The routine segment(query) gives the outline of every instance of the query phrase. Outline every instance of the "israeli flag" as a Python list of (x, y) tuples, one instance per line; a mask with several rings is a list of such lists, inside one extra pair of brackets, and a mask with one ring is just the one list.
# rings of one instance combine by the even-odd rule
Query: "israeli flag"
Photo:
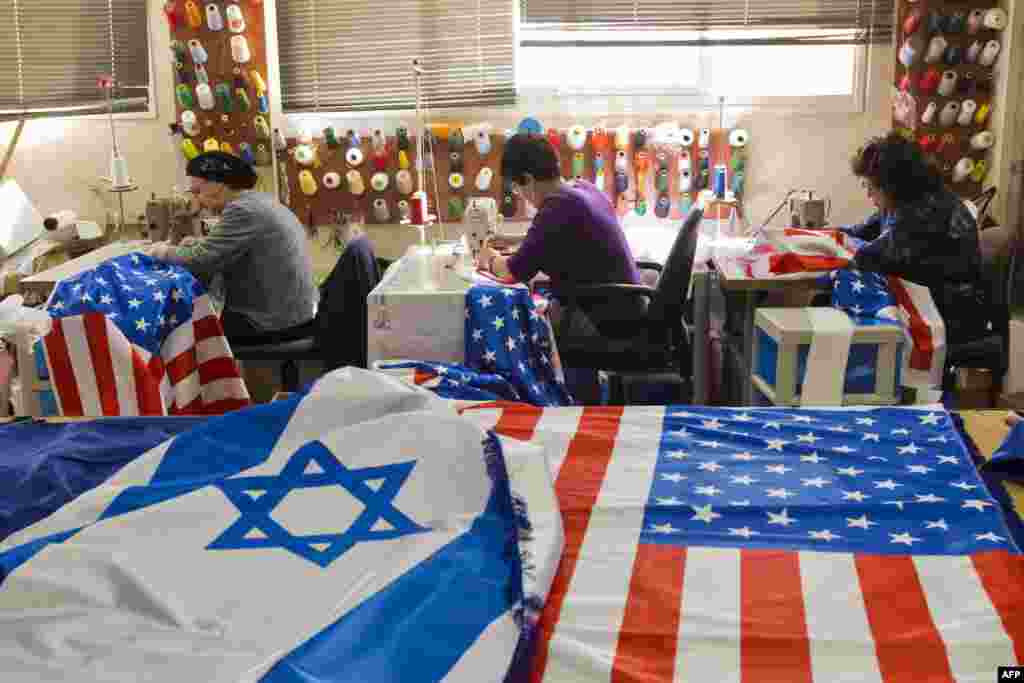
[(10, 681), (271, 681), (499, 681), (526, 661), (531, 633), (551, 584), (562, 548), (562, 528), (545, 454), (539, 447), (496, 437), (458, 416), (444, 400), (385, 376), (347, 368), (325, 377), (307, 395), (222, 416), (162, 444), (46, 519), (11, 536), (0, 547), (0, 669)]

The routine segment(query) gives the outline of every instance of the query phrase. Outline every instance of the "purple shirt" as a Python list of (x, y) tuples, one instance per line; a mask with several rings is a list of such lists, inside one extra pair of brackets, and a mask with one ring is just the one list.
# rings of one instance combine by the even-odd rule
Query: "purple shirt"
[(641, 283), (640, 276), (619, 220), (607, 195), (587, 181), (562, 184), (561, 189), (546, 197), (517, 252), (508, 259), (507, 265), (514, 278), (526, 283), (541, 270), (550, 278), (552, 289), (557, 296), (561, 284)]

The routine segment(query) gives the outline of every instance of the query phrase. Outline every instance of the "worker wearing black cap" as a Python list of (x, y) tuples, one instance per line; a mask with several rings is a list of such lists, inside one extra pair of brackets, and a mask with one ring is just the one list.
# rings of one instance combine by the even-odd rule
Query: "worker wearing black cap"
[(267, 194), (253, 191), (258, 177), (252, 165), (233, 155), (217, 151), (201, 154), (190, 161), (187, 167), (191, 193), (202, 208), (221, 215), (221, 219), (208, 236), (178, 246), (160, 242), (149, 247), (149, 254), (159, 260), (184, 266), (206, 283), (219, 274), (223, 276), (225, 296), (222, 324), (229, 341), (241, 345), (277, 343), (310, 335), (319, 295), (312, 275), (312, 263), (304, 228), (292, 212)]

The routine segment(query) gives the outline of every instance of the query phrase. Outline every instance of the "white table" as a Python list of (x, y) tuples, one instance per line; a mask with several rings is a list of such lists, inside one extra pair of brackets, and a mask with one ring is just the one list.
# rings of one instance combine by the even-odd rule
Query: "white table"
[[(368, 361), (408, 359), (455, 363), (464, 363), (465, 293), (473, 283), (446, 268), (435, 268), (430, 282), (425, 284), (423, 268), (413, 264), (416, 247), (411, 247), (404, 256), (392, 265), (368, 298)], [(718, 220), (707, 219), (702, 224), (693, 270), (692, 293), (694, 300), (694, 342), (692, 352), (694, 391), (693, 401), (697, 404), (707, 403), (709, 396), (708, 358), (709, 302), (712, 252), (729, 239), (720, 237)], [(625, 233), (634, 258), (664, 264), (678, 233), (678, 224), (625, 227)], [(439, 248), (442, 253), (452, 254), (452, 247)]]
[(38, 292), (44, 299), (48, 297), (58, 282), (75, 276), (98, 265), (106, 260), (141, 250), (149, 242), (139, 240), (113, 242), (77, 258), (72, 259), (62, 264), (36, 274), (22, 279), (19, 284), (19, 288), (23, 293), (32, 292)]
[(454, 245), (442, 245), (437, 248), (432, 267), (416, 257), (425, 248), (413, 245), (404, 256), (389, 267), (381, 281), (368, 296), (368, 362), (371, 366), (375, 361), (409, 359), (453, 363), (464, 363), (465, 294), (474, 283), (446, 265), (455, 263)]

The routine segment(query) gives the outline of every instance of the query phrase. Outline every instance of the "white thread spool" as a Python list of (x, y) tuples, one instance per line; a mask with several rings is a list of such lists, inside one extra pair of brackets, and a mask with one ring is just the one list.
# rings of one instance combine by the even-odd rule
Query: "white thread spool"
[(954, 168), (953, 173), (953, 180), (957, 183), (962, 182), (974, 169), (974, 161), (969, 157), (963, 157), (958, 162)]
[(948, 46), (948, 41), (941, 35), (936, 35), (930, 41), (923, 61), (930, 64), (939, 62), (942, 58), (944, 52)]
[(231, 37), (230, 45), (232, 57), (235, 62), (241, 64), (247, 63), (251, 60), (251, 55), (247, 40), (244, 35), (236, 35)]
[(971, 124), (974, 115), (977, 109), (977, 103), (971, 99), (965, 99), (961, 105), (959, 114), (956, 122), (961, 126), (967, 126)]
[(985, 28), (1000, 31), (1006, 28), (1008, 21), (1007, 13), (1002, 8), (993, 8), (985, 12), (983, 22)]
[(729, 139), (729, 146), (736, 148), (742, 148), (747, 145), (750, 137), (748, 132), (744, 129), (735, 129), (730, 132)]
[(385, 199), (381, 198), (377, 198), (373, 200), (373, 210), (375, 219), (380, 223), (388, 222), (390, 218), (390, 213), (388, 205)]
[(985, 45), (978, 59), (978, 63), (984, 66), (992, 66), (994, 63), (1000, 51), (1001, 46), (998, 40), (990, 40)]
[(689, 147), (693, 145), (695, 138), (693, 131), (689, 129), (684, 128), (679, 130), (678, 137), (681, 145), (685, 147)]
[(970, 146), (976, 150), (986, 150), (990, 148), (994, 145), (995, 139), (994, 133), (986, 130), (976, 133), (970, 140)]
[(921, 122), (925, 125), (930, 125), (934, 119), (938, 108), (935, 101), (930, 101), (927, 105), (921, 117)]
[(952, 95), (955, 91), (958, 78), (957, 72), (952, 70), (947, 70), (943, 72), (941, 80), (938, 86), (938, 95), (947, 97)]
[(181, 115), (181, 125), (186, 135), (195, 136), (200, 132), (197, 118), (194, 112), (190, 110), (184, 110)]
[(478, 173), (475, 183), (478, 190), (482, 192), (485, 192), (489, 190), (493, 177), (493, 171), (488, 167), (483, 167)]
[(125, 159), (115, 154), (111, 160), (111, 172), (112, 186), (115, 188), (121, 188), (129, 186), (131, 182), (128, 172), (127, 163)]
[(939, 122), (942, 127), (949, 127), (954, 125), (960, 110), (960, 104), (954, 101), (950, 101), (944, 106), (940, 114)]

